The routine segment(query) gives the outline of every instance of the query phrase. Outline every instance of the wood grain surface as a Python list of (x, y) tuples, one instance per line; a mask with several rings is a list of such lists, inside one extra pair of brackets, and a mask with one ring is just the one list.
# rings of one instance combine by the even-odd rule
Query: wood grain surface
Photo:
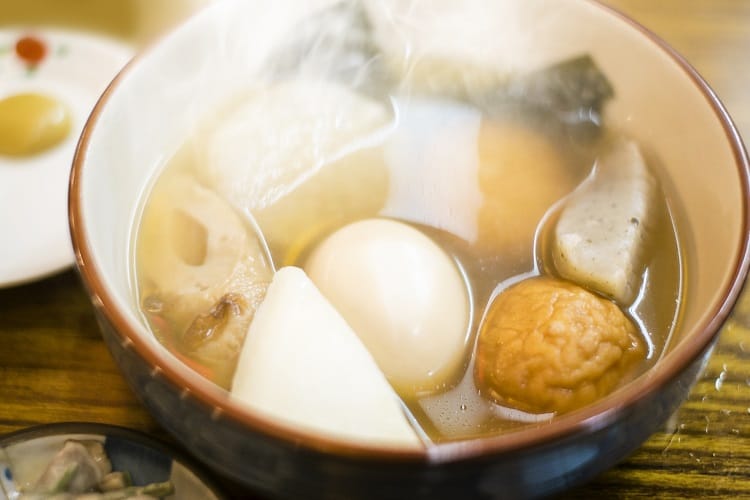
[[(169, 439), (127, 388), (102, 341), (91, 308), (75, 272), (70, 271), (33, 284), (0, 290), (0, 434), (43, 423), (77, 420), (119, 424)], [(584, 486), (564, 494), (562, 498), (750, 498), (750, 294), (745, 293), (722, 333), (721, 339), (705, 373), (687, 400), (666, 428), (655, 434), (629, 459)], [(750, 138), (750, 0), (607, 0), (609, 4), (636, 19), (667, 41), (690, 61), (714, 89), (729, 110), (743, 136)]]

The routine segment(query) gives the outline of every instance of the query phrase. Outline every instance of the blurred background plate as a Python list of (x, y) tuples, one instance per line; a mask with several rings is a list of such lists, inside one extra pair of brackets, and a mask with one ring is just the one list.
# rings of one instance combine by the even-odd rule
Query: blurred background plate
[(9, 499), (17, 498), (20, 490), (33, 484), (53, 457), (63, 446), (67, 439), (101, 441), (114, 471), (125, 471), (129, 473), (135, 486), (172, 481), (176, 493), (169, 497), (187, 500), (219, 500), (225, 498), (201, 470), (197, 469), (194, 463), (163, 443), (138, 432), (121, 427), (95, 423), (60, 423), (33, 427), (0, 437), (0, 491)]
[(0, 288), (16, 285), (50, 275), (70, 266), (73, 261), (67, 218), (67, 185), (70, 166), (79, 135), (96, 101), (111, 80), (137, 50), (186, 17), (209, 0), (115, 0), (104, 2), (93, 0), (29, 0), (22, 2), (7, 2), (0, 11), (0, 131), (4, 122), (12, 127), (16, 118), (4, 112), (3, 101), (28, 93), (48, 97), (68, 111), (71, 126), (63, 139), (48, 149), (34, 154), (20, 155), (8, 153), (8, 138), (0, 138)]

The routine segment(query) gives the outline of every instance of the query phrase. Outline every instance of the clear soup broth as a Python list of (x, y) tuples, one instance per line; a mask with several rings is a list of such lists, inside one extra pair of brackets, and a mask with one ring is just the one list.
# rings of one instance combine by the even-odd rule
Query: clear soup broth
[[(458, 367), (434, 386), (395, 387), (413, 424), (432, 442), (492, 435), (525, 425), (539, 425), (574, 407), (537, 406), (524, 399), (485, 391), (477, 383), (478, 338), (493, 320), (492, 307), (498, 297), (515, 284), (539, 276), (568, 283), (555, 264), (555, 253), (560, 251), (554, 229), (568, 203), (593, 178), (596, 165), (621, 138), (616, 131), (597, 125), (595, 130), (576, 130), (556, 124), (536, 108), (512, 105), (489, 110), (470, 100), (418, 95), (388, 96), (385, 124), (301, 168), (301, 175), (271, 178), (272, 194), (261, 199), (244, 177), (219, 179), (206, 166), (214, 148), (225, 143), (210, 134), (246, 99), (256, 99), (253, 92), (228, 106), (182, 146), (160, 173), (144, 203), (135, 245), (135, 279), (141, 308), (156, 338), (188, 365), (222, 387), (230, 390), (243, 340), (276, 269), (291, 265), (305, 269), (311, 254), (335, 231), (360, 220), (379, 218), (403, 222), (429, 238), (451, 259), (465, 284), (468, 309)], [(610, 392), (649, 368), (664, 351), (678, 319), (682, 285), (679, 235), (662, 191), (658, 190), (643, 222), (647, 239), (638, 252), (637, 291), (624, 301), (584, 280), (579, 286), (618, 308), (634, 327), (640, 344), (637, 361), (625, 367), (607, 366), (615, 379), (604, 392)], [(251, 134), (244, 147), (257, 147)], [(567, 357), (562, 347), (553, 360)], [(528, 391), (550, 390), (529, 384)], [(578, 369), (561, 366), (566, 375)], [(565, 392), (578, 391), (578, 387), (561, 387)], [(277, 147), (299, 147), (292, 142)]]
[(135, 281), (142, 312), (157, 337), (170, 351), (250, 409), (311, 432), (362, 443), (420, 447), (435, 442), (491, 435), (523, 425), (541, 425), (608, 395), (646, 370), (663, 352), (679, 315), (682, 274), (679, 239), (655, 166), (645, 161), (639, 146), (607, 125), (604, 110), (616, 90), (587, 53), (520, 75), (500, 60), (480, 62), (473, 47), (449, 42), (451, 23), (417, 23), (406, 3), (338, 2), (300, 19), (269, 53), (243, 96), (227, 96), (226, 106), (204, 121), (160, 173), (145, 201), (135, 237)]

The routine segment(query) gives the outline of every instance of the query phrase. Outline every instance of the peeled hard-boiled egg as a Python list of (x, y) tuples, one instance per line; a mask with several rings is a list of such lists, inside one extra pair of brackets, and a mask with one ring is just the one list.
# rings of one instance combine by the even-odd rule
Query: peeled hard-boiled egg
[(467, 286), (457, 265), (433, 240), (411, 226), (390, 219), (367, 219), (343, 227), (324, 240), (313, 252), (305, 268), (312, 280), (363, 341), (394, 388), (404, 397), (437, 390), (458, 377), (463, 364), (470, 316), (470, 299)]

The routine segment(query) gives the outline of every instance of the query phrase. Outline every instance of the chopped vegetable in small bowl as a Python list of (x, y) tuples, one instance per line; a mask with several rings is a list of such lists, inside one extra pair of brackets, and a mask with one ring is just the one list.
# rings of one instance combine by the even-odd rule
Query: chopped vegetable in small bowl
[(27, 500), (46, 499), (69, 500), (172, 499), (206, 499), (221, 500), (223, 496), (191, 462), (165, 444), (138, 432), (120, 427), (102, 424), (82, 423), (60, 423), (29, 428), (0, 437), (0, 491), (8, 500)]

